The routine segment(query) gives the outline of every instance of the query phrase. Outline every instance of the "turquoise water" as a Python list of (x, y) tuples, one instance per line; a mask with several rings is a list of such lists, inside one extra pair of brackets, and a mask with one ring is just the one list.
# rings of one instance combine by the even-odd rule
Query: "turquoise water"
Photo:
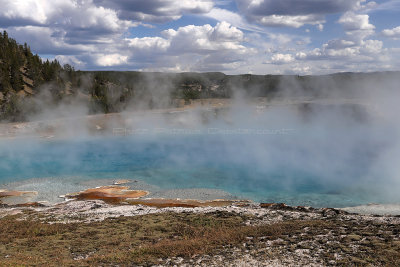
[(386, 195), (383, 189), (377, 187), (368, 167), (374, 160), (376, 150), (374, 146), (361, 143), (350, 148), (344, 152), (336, 150), (337, 144), (325, 145), (315, 148), (299, 145), (305, 136), (294, 133), (285, 135), (215, 135), (206, 134), (186, 135), (168, 135), (90, 138), (84, 138), (76, 140), (54, 140), (50, 141), (26, 140), (0, 141), (0, 184), (25, 180), (30, 178), (51, 177), (59, 180), (60, 186), (71, 177), (87, 180), (113, 177), (135, 179), (165, 189), (204, 188), (222, 189), (236, 197), (250, 199), (260, 202), (283, 202), (294, 205), (303, 205), (341, 207), (376, 202), (395, 202), (400, 200)]

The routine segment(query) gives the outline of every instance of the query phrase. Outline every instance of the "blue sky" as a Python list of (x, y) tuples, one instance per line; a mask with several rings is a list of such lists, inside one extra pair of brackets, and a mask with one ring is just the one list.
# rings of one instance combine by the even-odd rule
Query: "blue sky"
[(169, 0), (15, 0), (0, 0), (0, 29), (8, 31), (10, 36), (22, 43), (27, 42), (35, 52), (45, 58), (56, 58), (62, 63), (69, 63), (82, 70), (132, 70), (178, 72), (191, 71), (219, 71), (231, 74), (245, 73), (264, 74), (322, 74), (347, 71), (359, 72), (400, 70), (400, 1), (388, 0), (378, 1), (358, 0)]

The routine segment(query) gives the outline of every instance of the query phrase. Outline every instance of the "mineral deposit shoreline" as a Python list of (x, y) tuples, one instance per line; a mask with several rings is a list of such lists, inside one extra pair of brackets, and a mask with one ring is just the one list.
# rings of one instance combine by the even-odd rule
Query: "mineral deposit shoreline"
[[(11, 206), (3, 205), (0, 209), (0, 222), (3, 226), (0, 236), (22, 234), (17, 241), (8, 237), (7, 241), (15, 245), (0, 246), (0, 258), (4, 259), (6, 266), (20, 265), (27, 266), (48, 262), (46, 266), (56, 266), (56, 262), (47, 261), (55, 256), (46, 250), (46, 246), (58, 246), (62, 256), (57, 256), (59, 261), (70, 266), (368, 266), (396, 266), (400, 261), (400, 216), (359, 215), (336, 209), (327, 208), (293, 207), (280, 203), (234, 203), (227, 206), (208, 206), (191, 208), (183, 207), (172, 207), (160, 208), (141, 205), (110, 204), (100, 200), (72, 200), (49, 206)], [(36, 252), (33, 263), (22, 261), (30, 257), (32, 249), (24, 243), (29, 242), (40, 242), (41, 251)], [(108, 235), (98, 242), (98, 238), (103, 232)], [(144, 236), (136, 237), (144, 230)]]

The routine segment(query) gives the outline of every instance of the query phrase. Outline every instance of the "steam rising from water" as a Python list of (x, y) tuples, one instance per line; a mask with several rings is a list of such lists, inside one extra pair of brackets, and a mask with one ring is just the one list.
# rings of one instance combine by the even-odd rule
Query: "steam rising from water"
[[(355, 89), (347, 92), (342, 90), (321, 91), (322, 98), (308, 98), (308, 92), (301, 92), (292, 80), (282, 82), (282, 89), (273, 100), (262, 99), (257, 101), (247, 98), (239, 90), (231, 104), (219, 109), (202, 106), (185, 111), (163, 112), (126, 112), (107, 119), (93, 119), (90, 123), (85, 119), (62, 120), (58, 128), (67, 133), (68, 138), (51, 140), (28, 139), (9, 141), (2, 140), (0, 144), (0, 181), (38, 177), (82, 176), (96, 178), (121, 176), (140, 180), (166, 188), (193, 188), (198, 187), (223, 189), (234, 195), (259, 201), (281, 201), (292, 204), (311, 204), (315, 206), (341, 206), (361, 204), (371, 202), (399, 202), (400, 174), (397, 166), (400, 158), (399, 136), (399, 125), (396, 100), (399, 95), (396, 80), (366, 84), (356, 80), (351, 87)], [(101, 136), (89, 128), (89, 124), (106, 129)], [(48, 118), (49, 111), (44, 111), (43, 118)], [(86, 110), (78, 105), (75, 110)]]

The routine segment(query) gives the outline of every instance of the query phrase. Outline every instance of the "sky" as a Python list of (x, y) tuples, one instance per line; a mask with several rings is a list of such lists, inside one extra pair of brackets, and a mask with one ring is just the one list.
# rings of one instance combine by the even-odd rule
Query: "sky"
[(229, 74), (249, 73), (254, 74), (284, 74), (313, 75), (341, 72), (364, 72), (400, 70), (400, 0), (369, 1), (365, 0), (111, 0), (0, 0), (0, 29), (8, 32), (9, 36), (21, 43), (28, 42), (33, 52), (44, 58), (59, 60), (63, 64), (69, 64), (80, 70), (127, 70), (177, 72), (223, 72)]

